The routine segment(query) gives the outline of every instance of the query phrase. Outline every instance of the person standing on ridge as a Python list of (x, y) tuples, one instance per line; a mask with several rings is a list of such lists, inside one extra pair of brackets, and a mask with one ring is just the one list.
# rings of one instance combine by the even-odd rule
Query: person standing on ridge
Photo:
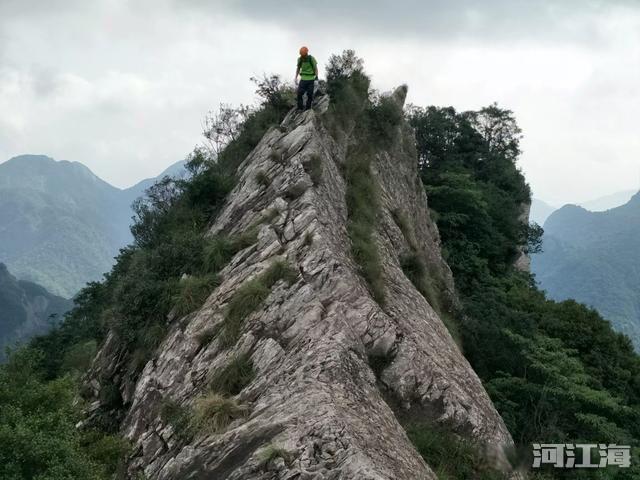
[[(297, 62), (297, 67), (295, 77), (295, 81), (297, 84), (297, 108), (300, 112), (303, 108), (303, 97), (306, 92), (307, 98), (305, 111), (311, 109), (314, 93), (314, 83), (318, 76), (318, 71), (317, 62), (314, 57), (309, 54), (307, 46), (302, 46), (299, 51), (300, 55)], [(298, 77), (300, 77), (300, 81), (298, 83)]]

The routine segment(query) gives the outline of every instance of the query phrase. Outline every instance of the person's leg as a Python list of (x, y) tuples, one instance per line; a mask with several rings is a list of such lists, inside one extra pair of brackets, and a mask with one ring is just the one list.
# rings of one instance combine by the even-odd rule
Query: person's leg
[(298, 84), (297, 93), (297, 107), (298, 111), (303, 109), (303, 104), (304, 84), (304, 80), (300, 80)]
[(314, 86), (315, 82), (312, 80), (310, 80), (307, 89), (307, 95), (306, 110), (311, 109), (314, 95)]

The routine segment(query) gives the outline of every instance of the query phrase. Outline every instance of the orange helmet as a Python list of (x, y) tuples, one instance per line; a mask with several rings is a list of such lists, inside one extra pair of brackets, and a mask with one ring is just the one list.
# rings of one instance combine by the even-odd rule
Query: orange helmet
[(309, 50), (308, 49), (306, 46), (302, 46), (299, 51), (300, 55), (304, 57), (305, 56), (307, 55)]

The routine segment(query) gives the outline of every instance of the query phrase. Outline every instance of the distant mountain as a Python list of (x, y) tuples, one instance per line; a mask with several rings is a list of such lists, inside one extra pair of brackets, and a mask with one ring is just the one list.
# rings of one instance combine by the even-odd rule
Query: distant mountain
[(10, 274), (5, 265), (0, 262), (0, 360), (2, 360), (6, 347), (11, 346), (18, 342), (24, 341), (33, 336), (45, 333), (72, 305), (71, 301), (52, 295), (42, 287), (33, 283), (25, 281), (20, 281)]
[(620, 331), (630, 336), (640, 350), (640, 247), (640, 192), (625, 205), (602, 212), (592, 212), (575, 205), (567, 205), (554, 212), (544, 224), (545, 231), (542, 254), (532, 255), (532, 269), (541, 288), (547, 291), (550, 297), (557, 300), (572, 298), (594, 307)]
[(590, 211), (595, 212), (605, 211), (614, 208), (624, 205), (639, 191), (637, 190), (628, 190), (624, 191), (621, 191), (592, 200), (577, 204)]
[(545, 222), (548, 217), (556, 210), (556, 208), (541, 200), (532, 197), (532, 201), (529, 219), (530, 221), (542, 226)]
[[(132, 213), (130, 206), (156, 179), (147, 179), (127, 189), (119, 189), (100, 179), (81, 163), (55, 160), (45, 156), (23, 155), (0, 164), (0, 261), (4, 262), (15, 276), (41, 285), (54, 294), (70, 298), (89, 281), (96, 280), (109, 270), (119, 249), (132, 241), (129, 229)], [(184, 162), (180, 162), (166, 171), (172, 175), (183, 169)]]

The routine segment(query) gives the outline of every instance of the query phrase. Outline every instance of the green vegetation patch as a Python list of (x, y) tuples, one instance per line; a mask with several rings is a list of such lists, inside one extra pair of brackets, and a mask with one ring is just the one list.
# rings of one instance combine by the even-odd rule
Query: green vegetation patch
[(310, 177), (314, 186), (320, 185), (322, 181), (323, 166), (322, 159), (318, 154), (313, 154), (302, 164), (306, 172)]
[(354, 141), (348, 152), (343, 173), (347, 184), (346, 199), (348, 214), (348, 232), (351, 243), (351, 252), (374, 299), (382, 306), (385, 302), (385, 297), (382, 266), (375, 238), (375, 233), (381, 208), (377, 183), (371, 171), (371, 162), (380, 150), (390, 148), (396, 136), (396, 130), (403, 120), (402, 108), (389, 96), (378, 96), (369, 90), (370, 81), (364, 72), (362, 60), (351, 50), (346, 50), (340, 55), (333, 55), (330, 59), (327, 68), (327, 86), (331, 102), (327, 117), (329, 129), (339, 141), (346, 132), (351, 132)]
[(429, 425), (411, 425), (406, 428), (407, 434), (417, 450), (436, 474), (439, 480), (475, 479), (480, 480), (507, 480), (508, 476), (487, 464), (482, 447), (471, 440), (462, 438), (455, 434), (441, 427), (436, 427)]
[(215, 274), (195, 277), (188, 277), (180, 281), (178, 293), (173, 298), (173, 302), (175, 306), (175, 311), (178, 316), (183, 316), (194, 311), (203, 305), (204, 301), (219, 284), (219, 279)]
[[(584, 443), (590, 440), (631, 445), (634, 459), (640, 450), (640, 360), (627, 337), (612, 331), (610, 324), (594, 311), (573, 301), (557, 303), (546, 299), (529, 273), (515, 271), (513, 264), (523, 244), (535, 248), (539, 241), (540, 229), (524, 225), (519, 218), (523, 203), (530, 201), (530, 191), (518, 166), (520, 130), (511, 111), (492, 105), (478, 111), (456, 112), (452, 107), (415, 109), (408, 118), (415, 130), (420, 171), (437, 223), (447, 261), (452, 270), (464, 310), (464, 320), (460, 324), (463, 351), (484, 384), (516, 443), (518, 451), (531, 452), (531, 443), (543, 440), (548, 443)], [(624, 472), (612, 469), (598, 471), (599, 478), (640, 478), (640, 465), (633, 465)], [(562, 478), (588, 478), (578, 469), (563, 471)]]
[(250, 356), (246, 354), (241, 354), (234, 357), (226, 367), (214, 375), (210, 383), (211, 390), (227, 395), (237, 395), (254, 379), (255, 374)]
[(187, 443), (194, 437), (195, 433), (193, 422), (193, 412), (191, 408), (183, 406), (171, 399), (167, 398), (162, 400), (160, 408), (160, 417), (163, 423), (170, 425), (178, 439), (183, 442)]
[(233, 398), (228, 398), (213, 392), (209, 392), (196, 400), (194, 408), (193, 423), (194, 428), (199, 432), (205, 434), (220, 433), (236, 419), (245, 418), (249, 415), (249, 408)]
[(351, 252), (367, 284), (374, 299), (382, 306), (385, 302), (384, 285), (382, 275), (383, 273), (378, 250), (374, 235), (377, 223), (377, 217), (380, 209), (379, 202), (379, 195), (376, 182), (371, 172), (370, 166), (371, 156), (361, 151), (352, 153), (347, 160), (346, 176), (347, 186), (346, 198), (348, 211), (348, 233), (351, 243)]
[(259, 170), (255, 175), (256, 181), (258, 184), (266, 188), (266, 187), (270, 186), (272, 181), (270, 177), (263, 170)]
[(227, 348), (235, 344), (240, 337), (243, 324), (245, 319), (261, 305), (267, 298), (274, 284), (279, 280), (283, 280), (290, 284), (297, 278), (297, 272), (290, 267), (285, 261), (276, 261), (268, 269), (257, 277), (245, 283), (239, 287), (229, 302), (222, 325), (222, 329), (219, 337), (220, 343), (223, 348)]
[(82, 420), (82, 405), (78, 404), (79, 382), (71, 375), (49, 380), (43, 377), (42, 363), (46, 358), (41, 351), (26, 347), (13, 352), (5, 364), (0, 365), (0, 479), (64, 479), (79, 478), (91, 480), (108, 480), (115, 474), (130, 451), (128, 443), (119, 437), (96, 430), (76, 428), (76, 424)]
[(290, 463), (293, 457), (292, 453), (281, 447), (273, 444), (269, 444), (257, 454), (260, 461), (264, 468), (265, 468), (272, 462), (278, 458), (282, 458), (286, 463)]

